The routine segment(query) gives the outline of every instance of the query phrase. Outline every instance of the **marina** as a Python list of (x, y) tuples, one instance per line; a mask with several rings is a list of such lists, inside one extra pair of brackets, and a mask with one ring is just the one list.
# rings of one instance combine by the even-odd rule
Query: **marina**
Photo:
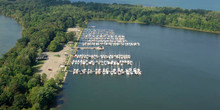
[[(147, 6), (143, 4), (137, 4), (131, 5), (130, 3), (122, 4), (114, 0), (107, 3), (97, 3), (93, 0), (89, 2), (62, 0), (0, 0), (0, 7), (0, 77), (0, 110), (74, 110), (184, 110), (220, 110), (220, 76), (219, 72), (220, 58), (220, 12), (212, 10), (204, 10), (200, 8), (196, 8), (193, 4), (204, 4), (209, 7), (216, 7), (217, 2), (212, 3), (206, 0), (200, 2), (190, 1), (175, 1), (179, 4), (186, 3), (194, 8), (185, 9), (174, 5), (161, 7), (153, 4)], [(168, 3), (169, 1), (164, 0), (157, 3)], [(15, 29), (17, 25), (19, 30)], [(13, 21), (6, 21), (10, 19)]]
[[(140, 66), (140, 61), (138, 65), (134, 65), (134, 61), (132, 60), (131, 56), (128, 51), (121, 51), (117, 53), (112, 50), (108, 52), (104, 51), (105, 52), (99, 52), (96, 50), (104, 50), (104, 46), (108, 46), (112, 47), (121, 46), (125, 47), (128, 46), (133, 46), (137, 48), (139, 48), (136, 46), (140, 46), (140, 42), (130, 42), (126, 39), (125, 35), (120, 35), (115, 33), (114, 30), (100, 29), (96, 29), (94, 25), (84, 29), (84, 31), (79, 42), (79, 46), (74, 49), (78, 49), (78, 53), (73, 56), (72, 65), (73, 69), (68, 72), (72, 72), (75, 75), (79, 74), (82, 75), (86, 74), (91, 75), (93, 74), (98, 75), (129, 75), (127, 76), (134, 75), (142, 75), (142, 72)], [(94, 47), (94, 46), (98, 46), (99, 47)], [(89, 46), (87, 47), (84, 46)]]
[[(105, 46), (105, 51), (89, 50), (78, 50), (77, 55), (116, 55), (120, 54), (125, 55), (129, 55), (132, 57), (126, 60), (133, 60), (133, 67), (128, 65), (119, 66), (109, 65), (105, 66), (93, 65), (71, 65), (61, 95), (63, 101), (60, 102), (61, 110), (70, 110), (74, 109), (79, 110), (125, 110), (144, 109), (155, 110), (205, 110), (210, 109), (217, 110), (220, 106), (218, 103), (220, 98), (216, 93), (220, 93), (220, 88), (218, 88), (220, 82), (219, 77), (219, 62), (220, 50), (219, 52), (220, 42), (219, 35), (191, 31), (187, 30), (167, 28), (158, 26), (134, 24), (126, 24), (107, 21), (91, 21), (87, 26), (96, 26), (96, 29), (106, 29), (113, 30), (117, 34), (124, 35), (129, 42), (138, 42), (142, 45), (138, 47), (134, 46)], [(140, 68), (142, 72), (142, 75), (125, 75), (119, 75), (103, 74), (99, 72), (109, 67), (108, 72), (119, 68), (125, 71), (129, 68), (139, 68), (139, 60), (140, 62)], [(73, 74), (74, 68), (79, 70), (86, 69), (85, 74)], [(81, 58), (75, 58), (72, 60), (81, 60)], [(100, 70), (95, 73), (95, 69), (102, 69)], [(98, 60), (101, 58), (96, 58), (94, 60)], [(79, 47), (83, 47), (81, 44)]]
[(120, 35), (114, 34), (116, 33), (112, 30), (101, 29), (89, 28), (85, 28), (83, 34), (80, 43), (83, 46), (140, 46), (140, 43), (138, 42), (129, 42), (126, 40), (124, 35)]

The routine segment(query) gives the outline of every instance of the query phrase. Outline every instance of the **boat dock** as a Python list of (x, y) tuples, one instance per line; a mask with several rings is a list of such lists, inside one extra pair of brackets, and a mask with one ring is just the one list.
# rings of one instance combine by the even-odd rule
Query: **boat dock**
[(118, 55), (114, 54), (108, 54), (110, 55), (102, 54), (104, 55), (90, 54), (91, 55), (87, 54), (77, 54), (73, 57), (76, 59), (130, 59), (131, 57), (131, 55), (125, 54), (116, 54)]
[(84, 50), (104, 50), (104, 47), (75, 47), (71, 49)]
[(95, 74), (96, 75), (129, 75), (127, 76), (136, 75), (140, 75), (142, 74), (140, 69), (139, 68), (135, 68), (131, 69), (133, 68), (123, 69), (119, 68), (110, 70), (109, 68), (105, 68), (101, 69), (102, 68), (96, 68), (95, 70), (91, 69), (72, 69), (74, 70), (68, 72), (71, 72), (75, 75), (79, 74), (82, 75), (88, 74), (89, 75)]
[[(118, 52), (120, 53), (116, 53), (115, 51), (109, 51), (109, 53), (105, 52), (109, 49), (108, 47), (117, 47), (121, 46), (125, 47), (128, 46), (139, 47), (141, 43), (137, 42), (131, 42), (127, 41), (125, 36), (123, 35), (117, 35), (113, 30), (98, 29), (92, 28), (85, 28), (80, 41), (79, 44), (81, 46), (72, 48), (73, 49), (81, 50), (76, 54), (74, 54), (73, 59), (71, 63), (73, 68), (68, 71), (73, 73), (71, 74), (78, 75), (85, 75), (83, 74), (92, 75), (92, 74), (99, 75), (125, 75), (129, 76), (134, 75), (138, 76), (142, 75), (140, 64), (134, 63), (129, 52), (128, 52), (124, 50)], [(104, 45), (105, 46), (109, 46), (105, 49), (105, 51), (97, 51), (98, 50), (104, 50)]]

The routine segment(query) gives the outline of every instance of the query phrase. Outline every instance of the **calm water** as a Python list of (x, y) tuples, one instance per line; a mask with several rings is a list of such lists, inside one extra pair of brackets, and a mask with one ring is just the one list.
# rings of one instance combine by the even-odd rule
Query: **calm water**
[[(122, 76), (86, 76), (68, 74), (61, 97), (64, 101), (59, 101), (62, 110), (135, 110), (211, 110), (220, 110), (220, 75), (219, 70), (220, 60), (219, 55), (220, 57), (220, 35), (179, 29), (166, 28), (158, 26), (151, 26), (136, 24), (123, 24), (107, 21), (93, 21), (88, 24), (91, 25), (95, 25), (97, 28), (112, 29), (118, 34), (125, 34), (128, 41), (137, 41), (141, 43), (141, 47), (134, 47), (126, 48), (129, 50), (134, 61), (141, 61), (141, 66), (143, 73), (141, 77), (135, 76), (130, 77)], [(108, 47), (107, 50), (112, 50), (116, 51), (122, 49), (115, 47)]]
[(1, 15), (0, 16), (0, 56), (4, 53), (5, 53), (11, 48), (14, 46), (15, 46), (16, 42), (18, 38), (21, 38), (21, 33), (22, 27), (12, 19), (7, 17), (5, 17)]
[(220, 0), (70, 0), (73, 1), (79, 1), (92, 2), (109, 3), (116, 3), (133, 4), (138, 4), (146, 6), (163, 6), (178, 7), (190, 9), (202, 9), (213, 10), (220, 11)]

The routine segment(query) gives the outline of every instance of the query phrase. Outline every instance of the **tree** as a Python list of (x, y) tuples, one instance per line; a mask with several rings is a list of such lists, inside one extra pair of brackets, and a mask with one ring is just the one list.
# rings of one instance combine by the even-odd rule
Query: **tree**
[[(18, 40), (15, 47), (11, 49), (0, 58), (0, 109), (18, 109), (31, 107), (37, 110), (44, 109), (48, 109), (52, 103), (51, 100), (55, 100), (55, 95), (57, 92), (58, 86), (55, 85), (61, 83), (65, 74), (60, 74), (56, 80), (56, 84), (54, 80), (46, 79), (46, 74), (43, 74), (42, 77), (37, 74), (33, 70), (37, 55), (41, 55), (42, 51), (48, 48), (51, 51), (58, 51), (63, 48), (61, 44), (72, 40), (76, 42), (75, 33), (66, 33), (67, 28), (75, 26), (77, 24), (81, 27), (86, 27), (89, 20), (96, 19), (108, 19), (120, 21), (129, 21), (148, 24), (155, 24), (165, 26), (171, 26), (189, 28), (212, 32), (220, 32), (220, 12), (202, 10), (186, 9), (166, 7), (145, 7), (136, 5), (118, 4), (105, 4), (97, 3), (75, 2), (71, 3), (66, 1), (60, 0), (0, 0), (0, 14), (14, 18), (23, 27), (22, 34), (22, 38)], [(26, 101), (24, 97), (25, 96), (29, 105), (27, 106), (20, 104)]]
[(11, 92), (7, 89), (6, 88), (0, 96), (0, 105), (11, 105), (13, 99), (13, 95), (12, 92)]
[(118, 15), (117, 20), (122, 21), (123, 21), (123, 16), (122, 15)]
[(55, 80), (53, 79), (54, 78), (50, 79), (47, 81), (46, 82), (44, 86), (50, 87), (57, 88)]
[(49, 47), (49, 51), (53, 51), (53, 52), (57, 51), (61, 49), (61, 44), (60, 46), (59, 42), (55, 41), (52, 41), (49, 46), (48, 49)]
[(42, 52), (43, 52), (41, 48), (39, 48), (38, 51), (38, 56), (41, 57), (42, 57)]
[(18, 94), (14, 96), (13, 106), (18, 107), (20, 109), (27, 107), (26, 106), (26, 96), (23, 94)]
[(32, 107), (31, 109), (34, 110), (41, 110), (41, 107), (39, 103), (35, 103)]
[(55, 98), (55, 94), (56, 90), (52, 87), (48, 86), (41, 87), (37, 86), (37, 87), (32, 88), (30, 94), (29, 94), (27, 99), (29, 103), (31, 103), (33, 105), (37, 104), (35, 103), (39, 104), (38, 103), (40, 104), (40, 108), (43, 108), (54, 103), (56, 96)]
[(19, 74), (15, 74), (17, 75), (13, 78), (12, 79), (10, 83), (10, 90), (14, 93), (18, 92), (22, 93), (26, 93), (25, 92), (27, 89), (27, 82), (26, 84), (27, 80), (27, 77), (25, 75)]
[(43, 72), (41, 79), (41, 81), (44, 85), (46, 83), (47, 79), (47, 75), (44, 73)]
[(66, 39), (69, 41), (74, 41), (75, 39), (75, 37), (76, 33), (74, 32), (69, 32), (67, 33), (66, 34)]
[(39, 86), (40, 86), (40, 80), (36, 79), (37, 78), (33, 78), (29, 80), (28, 83), (28, 88), (31, 89), (34, 87)]

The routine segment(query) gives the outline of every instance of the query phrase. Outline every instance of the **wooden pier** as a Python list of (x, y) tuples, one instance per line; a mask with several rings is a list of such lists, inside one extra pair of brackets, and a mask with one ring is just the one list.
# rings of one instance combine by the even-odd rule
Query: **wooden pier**
[(104, 50), (104, 47), (74, 47), (71, 49), (84, 50)]

